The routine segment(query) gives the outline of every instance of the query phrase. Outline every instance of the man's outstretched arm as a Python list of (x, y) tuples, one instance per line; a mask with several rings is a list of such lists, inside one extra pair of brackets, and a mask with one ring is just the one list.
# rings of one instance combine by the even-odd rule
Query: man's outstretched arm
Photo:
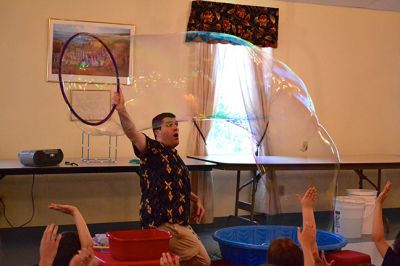
[(146, 148), (146, 142), (145, 135), (142, 133), (138, 131), (129, 114), (126, 109), (125, 104), (124, 97), (122, 93), (123, 92), (115, 92), (113, 96), (113, 104), (115, 104), (120, 120), (123, 130), (126, 135), (131, 141), (134, 146), (141, 152), (143, 152)]

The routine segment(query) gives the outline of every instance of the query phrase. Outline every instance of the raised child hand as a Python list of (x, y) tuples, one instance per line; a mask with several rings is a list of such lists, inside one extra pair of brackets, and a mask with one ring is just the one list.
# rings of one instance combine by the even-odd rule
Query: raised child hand
[(318, 196), (318, 192), (316, 188), (314, 187), (310, 187), (305, 193), (302, 198), (299, 194), (295, 195), (297, 196), (298, 200), (302, 207), (309, 207), (314, 208), (314, 206)]
[(383, 203), (385, 199), (386, 199), (388, 195), (391, 190), (392, 186), (392, 182), (391, 181), (387, 181), (383, 190), (378, 196), (376, 200), (379, 203)]
[(92, 249), (90, 248), (83, 248), (77, 252), (79, 253), (75, 255), (71, 260), (69, 264), (69, 266), (98, 266), (102, 265), (100, 263), (94, 255), (94, 253)]
[(58, 247), (61, 239), (61, 235), (59, 234), (58, 233), (58, 226), (54, 224), (49, 224), (46, 228), (43, 234), (40, 245), (40, 261), (39, 265), (42, 266), (48, 266), (52, 265), (55, 257), (57, 253)]
[(64, 213), (66, 214), (73, 215), (78, 211), (77, 207), (76, 207), (72, 205), (67, 205), (51, 203), (48, 207), (53, 210), (59, 211)]
[(176, 255), (171, 254), (168, 252), (164, 253), (162, 253), (162, 255), (160, 259), (160, 265), (163, 266), (178, 266), (180, 265), (179, 261), (179, 257)]

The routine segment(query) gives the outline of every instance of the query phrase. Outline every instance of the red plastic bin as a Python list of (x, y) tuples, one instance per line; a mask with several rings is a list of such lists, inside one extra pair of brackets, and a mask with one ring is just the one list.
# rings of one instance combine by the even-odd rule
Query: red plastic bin
[(98, 261), (99, 261), (101, 266), (159, 266), (160, 264), (160, 259), (149, 260), (141, 261), (123, 261), (114, 259), (111, 255), (108, 250), (100, 249), (94, 249), (94, 254)]
[(109, 249), (112, 257), (117, 260), (124, 261), (140, 261), (158, 259), (160, 258), (163, 252), (167, 252), (169, 248), (169, 241), (171, 237), (168, 232), (155, 229), (142, 229), (140, 230), (132, 230), (112, 231), (106, 233), (109, 241)]

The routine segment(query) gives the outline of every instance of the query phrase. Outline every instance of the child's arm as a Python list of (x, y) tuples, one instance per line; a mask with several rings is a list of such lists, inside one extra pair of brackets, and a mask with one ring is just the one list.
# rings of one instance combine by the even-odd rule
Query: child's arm
[[(300, 195), (296, 195), (301, 205), (302, 211), (302, 219), (303, 228), (305, 225), (309, 225), (316, 230), (316, 226), (314, 214), (314, 209), (315, 203), (317, 199), (318, 193), (316, 188), (314, 187), (310, 187), (305, 193), (302, 198)], [(312, 249), (312, 253), (318, 252), (318, 248), (316, 242), (315, 240)]]
[(379, 195), (376, 200), (375, 205), (373, 216), (372, 237), (373, 240), (378, 250), (382, 257), (384, 257), (389, 247), (384, 237), (384, 228), (382, 216), (382, 207), (383, 203), (391, 189), (392, 185), (392, 184), (389, 180), (385, 185), (384, 189)]
[(93, 247), (93, 241), (86, 223), (83, 217), (77, 207), (70, 205), (64, 205), (51, 203), (49, 206), (50, 209), (60, 211), (67, 214), (72, 215), (74, 218), (78, 233), (81, 245), (81, 248)]

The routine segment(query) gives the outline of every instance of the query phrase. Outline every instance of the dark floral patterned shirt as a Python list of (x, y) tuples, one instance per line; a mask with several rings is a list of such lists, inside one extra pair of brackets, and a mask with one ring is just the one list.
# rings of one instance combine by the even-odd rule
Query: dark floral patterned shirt
[(140, 171), (139, 169), (141, 192), (140, 217), (142, 228), (155, 228), (166, 222), (187, 225), (189, 221), (190, 211), (190, 198), (191, 190), (189, 176), (189, 172), (183, 161), (174, 148), (167, 147), (157, 141), (146, 136), (146, 141), (147, 149), (141, 154), (134, 145), (134, 151), (136, 155), (140, 160)]

